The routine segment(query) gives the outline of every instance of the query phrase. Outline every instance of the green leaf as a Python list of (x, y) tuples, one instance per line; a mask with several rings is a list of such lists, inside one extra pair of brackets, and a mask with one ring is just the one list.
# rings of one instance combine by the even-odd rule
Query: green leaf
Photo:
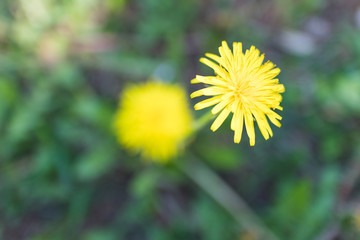
[(235, 148), (234, 145), (229, 145), (217, 142), (215, 142), (208, 140), (210, 141), (204, 141), (200, 142), (196, 145), (196, 149), (198, 153), (204, 161), (208, 162), (212, 167), (222, 170), (233, 170), (243, 163), (243, 158), (242, 154), (239, 150), (239, 148)]
[(116, 233), (111, 229), (93, 229), (89, 231), (80, 239), (85, 240), (117, 240), (119, 239)]
[(296, 231), (291, 239), (298, 240), (304, 240), (313, 239), (314, 235), (326, 224), (331, 220), (331, 213), (334, 209), (336, 199), (339, 180), (339, 170), (335, 167), (330, 166), (324, 169), (323, 175), (321, 176), (316, 198), (315, 200), (308, 209), (304, 218), (299, 223), (295, 229)]
[(130, 187), (133, 195), (142, 198), (140, 197), (145, 197), (154, 194), (158, 185), (158, 180), (159, 182), (160, 176), (159, 171), (155, 168), (149, 168), (137, 174), (135, 178), (132, 181)]
[(195, 226), (201, 231), (202, 239), (210, 240), (229, 239), (235, 239), (236, 237), (237, 228), (235, 223), (226, 212), (222, 209), (213, 201), (205, 195), (200, 195), (200, 197), (195, 201), (193, 206), (194, 216), (196, 221)]
[(288, 234), (293, 231), (293, 226), (300, 224), (305, 214), (311, 203), (311, 182), (307, 180), (300, 180), (296, 181), (283, 183), (278, 194), (276, 194), (277, 198), (274, 206), (271, 210), (271, 219), (270, 223), (275, 226), (285, 234)]
[[(89, 152), (85, 153), (78, 161), (75, 166), (75, 173), (78, 178), (85, 181), (92, 180), (104, 174), (111, 169), (117, 159), (116, 154), (116, 149), (108, 147), (107, 143), (103, 143), (95, 148), (89, 150)], [(111, 143), (109, 146), (112, 146)]]

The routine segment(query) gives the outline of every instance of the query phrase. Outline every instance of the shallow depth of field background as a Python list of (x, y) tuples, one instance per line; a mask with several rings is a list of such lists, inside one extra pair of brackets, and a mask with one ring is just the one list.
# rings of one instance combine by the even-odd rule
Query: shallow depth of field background
[[(360, 221), (356, 224), (355, 217), (360, 218), (360, 78), (360, 2), (356, 0), (231, 0), (21, 0), (1, 0), (0, 8), (0, 239), (9, 240), (79, 239), (84, 240), (199, 240), (256, 240), (243, 230), (209, 195), (173, 166), (162, 166), (142, 161), (138, 156), (130, 155), (117, 143), (111, 126), (119, 95), (126, 84), (140, 82), (156, 77), (164, 81), (181, 83), (190, 92), (201, 86), (190, 86), (190, 81), (196, 74), (211, 75), (212, 71), (197, 60), (207, 52), (215, 53), (222, 40), (243, 42), (245, 49), (254, 45), (282, 70), (278, 78), (287, 88), (283, 96), (282, 128), (273, 127), (274, 137), (265, 142), (257, 128), (255, 147), (250, 147), (245, 133), (240, 144), (234, 144), (229, 120), (215, 133), (210, 132), (210, 123), (192, 138), (186, 151), (207, 165), (238, 193), (269, 228), (283, 240), (356, 240), (360, 234)], [(209, 110), (193, 111), (197, 119)]]

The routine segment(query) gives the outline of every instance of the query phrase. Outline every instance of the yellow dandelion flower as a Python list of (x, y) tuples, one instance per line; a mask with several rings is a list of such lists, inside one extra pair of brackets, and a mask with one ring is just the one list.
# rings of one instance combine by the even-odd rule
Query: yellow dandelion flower
[(208, 53), (205, 55), (216, 62), (201, 57), (200, 62), (212, 68), (217, 76), (198, 76), (190, 82), (195, 83), (204, 83), (210, 86), (194, 92), (191, 94), (191, 98), (202, 96), (213, 96), (196, 104), (194, 109), (198, 110), (215, 105), (211, 111), (214, 115), (220, 113), (211, 126), (211, 131), (216, 131), (232, 111), (233, 115), (231, 123), (231, 128), (234, 132), (234, 142), (239, 143), (241, 139), (244, 122), (251, 146), (255, 145), (255, 140), (254, 121), (256, 120), (259, 128), (266, 141), (273, 133), (268, 122), (267, 118), (275, 125), (279, 127), (281, 118), (274, 110), (277, 109), (282, 110), (280, 103), (282, 99), (281, 93), (285, 91), (284, 86), (275, 77), (280, 73), (280, 69), (275, 67), (276, 65), (269, 61), (263, 63), (264, 58), (264, 54), (260, 55), (260, 51), (253, 46), (243, 54), (242, 47), (242, 43), (238, 42), (233, 43), (233, 53), (229, 48), (225, 40), (219, 48), (220, 56)]
[(176, 155), (179, 147), (181, 143), (191, 130), (192, 116), (187, 104), (187, 100), (185, 92), (180, 86), (161, 83), (159, 82), (149, 82), (144, 84), (129, 86), (124, 90), (119, 103), (119, 108), (115, 116), (114, 125), (119, 142), (132, 152), (140, 152), (143, 157), (160, 162), (165, 162)]

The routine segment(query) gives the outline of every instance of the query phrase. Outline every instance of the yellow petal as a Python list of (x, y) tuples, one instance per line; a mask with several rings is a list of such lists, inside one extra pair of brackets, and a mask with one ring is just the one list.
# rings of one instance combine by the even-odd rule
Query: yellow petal
[(201, 83), (201, 81), (200, 81), (196, 78), (192, 79), (191, 82), (192, 84)]
[(243, 113), (239, 108), (234, 114), (231, 123), (231, 129), (235, 131), (234, 136), (234, 141), (235, 143), (239, 143), (241, 140), (242, 133), (243, 129), (244, 121), (243, 122), (244, 117)]
[(281, 123), (277, 120), (281, 120), (282, 118), (282, 117), (278, 115), (278, 114), (273, 111), (271, 111), (271, 112), (267, 114), (267, 115), (269, 119), (275, 126), (280, 127), (281, 127)]
[(248, 63), (246, 64), (250, 64), (254, 54), (256, 50), (257, 49), (253, 46), (251, 46), (250, 49), (246, 50), (245, 55), (245, 61)]
[(214, 77), (215, 76), (203, 76), (197, 75), (196, 77), (197, 81), (207, 84), (213, 85), (217, 85), (221, 86), (228, 87), (229, 83), (224, 79), (218, 76)]
[(230, 94), (227, 94), (226, 96), (225, 94), (221, 102), (216, 105), (211, 111), (213, 114), (217, 114), (219, 112), (231, 102)]
[(229, 78), (227, 71), (225, 70), (221, 67), (217, 65), (213, 62), (208, 59), (204, 58), (201, 58), (200, 61), (201, 62), (206, 65), (208, 66), (214, 70), (216, 74), (225, 79), (228, 80)]
[(238, 71), (242, 68), (244, 59), (244, 56), (242, 50), (242, 43), (240, 42), (236, 43), (235, 41), (233, 44), (233, 52), (235, 64), (234, 65), (235, 69)]
[(234, 133), (234, 143), (240, 143), (242, 136), (242, 131), (243, 127), (241, 125), (241, 130), (236, 129)]
[(274, 86), (274, 91), (275, 91), (279, 93), (281, 93), (285, 92), (285, 88), (283, 84), (278, 84)]
[(233, 63), (234, 58), (232, 53), (226, 41), (222, 41), (222, 47), (224, 51), (225, 55), (231, 63), (232, 61)]
[(262, 72), (261, 75), (261, 79), (271, 79), (277, 76), (281, 71), (279, 68), (274, 68), (274, 69), (266, 71), (267, 72)]
[(217, 62), (222, 65), (224, 65), (221, 59), (221, 57), (217, 56), (217, 55), (209, 53), (206, 53), (205, 56)]
[(264, 114), (258, 111), (254, 111), (252, 112), (257, 122), (259, 128), (261, 132), (265, 139), (265, 140), (269, 139), (269, 133), (271, 137), (272, 136), (272, 132), (270, 127)]
[(224, 40), (221, 47), (219, 47), (219, 52), (221, 56), (221, 59), (224, 65), (228, 70), (229, 71), (233, 69), (234, 59), (234, 58), (226, 42)]
[(210, 98), (202, 101), (198, 103), (194, 106), (195, 110), (199, 110), (213, 105), (216, 104), (221, 101), (222, 97), (223, 96), (217, 96)]
[(242, 112), (240, 108), (240, 104), (239, 100), (237, 100), (233, 103), (232, 108), (232, 112), (234, 113), (233, 116), (231, 123), (231, 129), (234, 130), (235, 130), (235, 126), (237, 126), (239, 122), (239, 115), (240, 117), (239, 113)]
[(240, 42), (234, 42), (233, 45), (234, 58), (236, 59), (242, 57), (243, 53), (242, 55), (242, 43)]
[(208, 88), (201, 89), (192, 93), (190, 96), (192, 98), (198, 97), (203, 95), (206, 96), (210, 96), (217, 95), (225, 93), (225, 89), (220, 87), (206, 87)]
[(251, 114), (252, 113), (246, 113), (245, 116), (245, 123), (246, 129), (250, 142), (250, 146), (254, 146), (255, 144), (255, 132), (254, 127), (253, 118)]
[(218, 116), (213, 123), (211, 127), (212, 132), (213, 131), (216, 131), (222, 124), (228, 116), (230, 112), (230, 110), (226, 108), (225, 108)]

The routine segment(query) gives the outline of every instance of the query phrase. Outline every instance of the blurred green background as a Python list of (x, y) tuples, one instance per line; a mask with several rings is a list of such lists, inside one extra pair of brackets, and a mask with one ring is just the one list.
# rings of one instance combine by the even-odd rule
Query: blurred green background
[[(360, 4), (357, 0), (198, 0), (0, 0), (0, 239), (9, 240), (79, 239), (84, 240), (165, 240), (169, 239), (196, 240), (256, 240), (235, 222), (230, 215), (205, 192), (174, 166), (161, 166), (144, 162), (136, 156), (129, 155), (116, 142), (111, 125), (118, 99), (124, 85), (131, 82), (142, 82), (152, 77), (183, 84), (191, 92), (200, 86), (190, 86), (190, 81), (196, 74), (211, 75), (212, 71), (197, 60), (207, 52), (215, 53), (222, 40), (242, 42), (247, 49), (253, 44), (282, 70), (279, 77), (286, 89), (283, 97), (282, 128), (273, 127), (274, 137), (265, 142), (257, 129), (256, 146), (250, 148), (246, 135), (240, 144), (234, 144), (228, 120), (217, 132), (212, 133), (207, 125), (189, 143), (188, 152), (206, 164), (242, 197), (265, 224), (283, 240), (345, 240), (360, 239), (360, 219), (357, 227), (353, 219), (360, 206)], [(207, 110), (193, 112), (198, 117), (202, 116)]]

